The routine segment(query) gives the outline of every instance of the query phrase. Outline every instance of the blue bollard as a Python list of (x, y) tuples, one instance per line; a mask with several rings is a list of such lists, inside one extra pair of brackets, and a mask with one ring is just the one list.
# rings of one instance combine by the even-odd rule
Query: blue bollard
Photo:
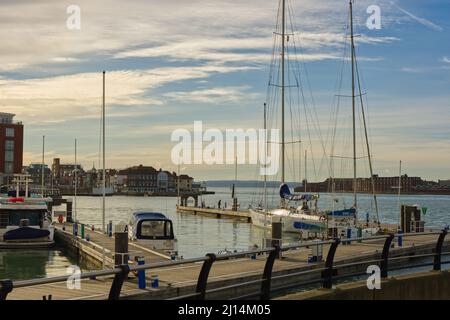
[(90, 242), (88, 241), (90, 241), (90, 237), (88, 233), (86, 236), (86, 241)]
[(76, 238), (78, 235), (78, 225), (79, 224), (75, 223), (73, 225), (73, 234)]
[(402, 247), (403, 241), (403, 235), (402, 237), (403, 231), (401, 230), (398, 231), (399, 236), (398, 237), (398, 246), (401, 247)]
[[(145, 270), (139, 270), (138, 273), (138, 281), (139, 289), (145, 289), (146, 287), (146, 281)], [(138, 265), (144, 265), (145, 263), (144, 259), (143, 258), (139, 258), (138, 261)], [(153, 284), (152, 282), (152, 286), (153, 288)]]
[[(349, 228), (347, 230), (347, 239), (351, 239), (352, 237), (352, 230), (353, 229)], [(350, 245), (351, 243), (352, 242), (347, 242), (347, 245)]]
[(158, 288), (159, 284), (158, 276), (156, 275), (152, 275), (151, 278), (151, 287), (154, 288)]

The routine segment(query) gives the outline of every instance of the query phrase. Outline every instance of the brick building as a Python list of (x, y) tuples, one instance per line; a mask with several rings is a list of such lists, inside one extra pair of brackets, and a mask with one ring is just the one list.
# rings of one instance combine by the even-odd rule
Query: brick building
[(23, 123), (14, 121), (14, 114), (8, 113), (0, 113), (0, 183), (6, 183), (10, 179), (13, 174), (22, 172), (23, 160)]

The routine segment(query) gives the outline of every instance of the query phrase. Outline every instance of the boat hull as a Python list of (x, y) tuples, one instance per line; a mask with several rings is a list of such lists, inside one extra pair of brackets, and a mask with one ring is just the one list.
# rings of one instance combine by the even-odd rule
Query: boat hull
[(3, 234), (3, 240), (6, 242), (22, 242), (43, 241), (48, 240), (50, 235), (50, 231), (42, 229), (27, 227), (18, 227), (20, 228), (13, 229), (8, 231)]
[(250, 209), (252, 224), (258, 227), (270, 229), (273, 221), (278, 221), (282, 223), (282, 232), (296, 233), (301, 234), (303, 238), (316, 237), (321, 233), (325, 233), (327, 230), (326, 222), (324, 221), (312, 219), (307, 219), (307, 217), (299, 217), (287, 215), (275, 215), (270, 212), (266, 212), (258, 210)]

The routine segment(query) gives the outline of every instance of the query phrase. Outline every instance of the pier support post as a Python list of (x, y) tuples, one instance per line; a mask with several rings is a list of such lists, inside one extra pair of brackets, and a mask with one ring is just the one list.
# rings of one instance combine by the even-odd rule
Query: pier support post
[(72, 212), (72, 201), (71, 199), (67, 199), (66, 204), (66, 221), (70, 223), (73, 223)]
[(275, 259), (280, 255), (281, 250), (279, 246), (278, 245), (274, 245), (274, 250), (270, 252), (269, 256), (267, 258), (266, 263), (264, 268), (263, 279), (261, 287), (261, 291), (260, 298), (262, 300), (270, 300), (271, 280), (273, 267)]
[(441, 257), (442, 247), (445, 237), (446, 236), (448, 232), (445, 228), (439, 236), (436, 246), (435, 253), (433, 270), (439, 271), (440, 269), (441, 271)]
[(334, 259), (337, 248), (340, 243), (340, 239), (339, 238), (335, 238), (333, 243), (330, 246), (325, 264), (325, 268), (326, 268), (322, 273), (323, 284), (323, 288), (327, 289), (331, 289), (332, 287), (332, 278), (334, 274), (335, 276), (337, 272), (337, 270), (333, 268)]
[(381, 268), (380, 266), (381, 272), (381, 278), (387, 278), (388, 274), (388, 264), (389, 250), (391, 246), (393, 240), (395, 236), (393, 235), (395, 234), (389, 234), (385, 241), (382, 253), (382, 255), (381, 260), (382, 258), (381, 264)]
[(127, 278), (130, 271), (130, 269), (129, 265), (122, 265), (118, 267), (122, 270), (120, 272), (116, 274), (113, 280), (110, 290), (108, 298), (108, 300), (117, 300), (120, 298), (120, 294), (122, 287), (123, 283)]
[(115, 241), (115, 251), (114, 260), (115, 266), (126, 265), (128, 264), (128, 258), (129, 260), (128, 253), (128, 233), (124, 232), (116, 232), (114, 233)]
[(216, 259), (216, 255), (213, 253), (209, 253), (205, 255), (209, 258), (203, 262), (202, 268), (200, 272), (197, 284), (196, 291), (198, 294), (196, 298), (198, 300), (205, 300), (206, 289), (209, 273), (213, 263), (214, 263)]
[[(271, 245), (274, 247), (281, 247), (282, 245), (282, 224), (281, 220), (279, 221), (272, 221), (272, 238)], [(281, 259), (282, 255), (280, 250), (278, 250), (276, 258)]]
[(0, 283), (0, 301), (2, 300), (6, 300), (7, 296), (13, 289), (13, 284), (12, 280), (6, 279), (8, 280), (1, 280)]

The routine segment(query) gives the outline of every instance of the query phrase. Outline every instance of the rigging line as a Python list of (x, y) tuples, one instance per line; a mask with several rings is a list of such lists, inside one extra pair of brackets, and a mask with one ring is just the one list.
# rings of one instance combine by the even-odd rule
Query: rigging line
[[(301, 44), (300, 40), (299, 43), (300, 55), (302, 59), (302, 64), (305, 75), (306, 81), (311, 99), (316, 122), (313, 122), (314, 128), (319, 137), (321, 142), (323, 155), (319, 167), (319, 172), (325, 160), (328, 170), (330, 171), (330, 167), (327, 160), (326, 143), (325, 143), (322, 135), (322, 131), (320, 127), (320, 122), (318, 117), (316, 105), (314, 97), (312, 93), (311, 83), (310, 83), (308, 71), (303, 55), (303, 50)], [(290, 19), (291, 27), (294, 28), (293, 24), (295, 25), (296, 23), (291, 6), (289, 6), (290, 10)], [(294, 45), (295, 55), (297, 55), (297, 51), (295, 43), (295, 36), (293, 40)], [(300, 74), (300, 65), (296, 59), (299, 72)], [(317, 178), (317, 173), (316, 176)]]
[(102, 104), (99, 109), (100, 110), (99, 123), (99, 129), (98, 152), (98, 164), (97, 168), (101, 169), (101, 153), (102, 135)]
[[(334, 109), (331, 114), (329, 122), (330, 126), (328, 135), (330, 140), (331, 146), (331, 155), (333, 155), (335, 147), (336, 139), (337, 127), (339, 115), (340, 103), (340, 97), (335, 97), (334, 100), (333, 105), (335, 105)], [(340, 66), (340, 72), (338, 72), (338, 77), (336, 78), (336, 82), (335, 86), (337, 91), (340, 92), (342, 91), (343, 80), (343, 76), (345, 63), (345, 57), (347, 54), (347, 42), (343, 40), (344, 44), (344, 48)], [(334, 181), (335, 175), (334, 168), (333, 159), (330, 159), (331, 174), (332, 184), (332, 193), (335, 193)], [(332, 122), (334, 122), (334, 126), (333, 127)], [(334, 121), (332, 120), (334, 115)]]
[[(313, 128), (319, 137), (322, 148), (323, 153), (319, 169), (320, 172), (322, 164), (324, 158), (326, 158), (326, 148), (324, 144), (322, 134), (321, 136), (320, 124), (318, 124), (318, 120), (317, 111), (314, 105), (313, 104), (312, 110), (313, 108), (313, 113), (308, 106), (304, 97), (303, 92), (302, 93), (302, 97), (304, 98), (305, 102), (304, 101), (305, 107), (305, 112), (306, 112), (310, 113), (311, 117), (311, 121), (313, 126)], [(315, 164), (312, 147), (311, 149), (312, 157), (315, 176), (317, 178), (318, 173), (316, 169), (315, 168)], [(307, 117), (304, 121), (308, 121)], [(309, 131), (309, 127), (308, 125), (308, 129)], [(301, 75), (300, 78), (301, 80)]]
[[(288, 90), (288, 102), (290, 117), (290, 129), (291, 141), (294, 141), (294, 128), (293, 124), (294, 120), (294, 116), (292, 108), (293, 102), (292, 104), (292, 99), (291, 90)], [(286, 51), (287, 55), (286, 54), (287, 62), (287, 76), (288, 84), (291, 83), (291, 56), (289, 48), (289, 42), (288, 42), (286, 47)], [(295, 147), (291, 146), (292, 160), (292, 164), (291, 173), (293, 170), (293, 180), (296, 181), (295, 159), (294, 154), (294, 148)]]
[[(362, 116), (363, 120), (364, 130), (366, 140), (367, 148), (367, 153), (369, 161), (370, 172), (371, 178), (372, 190), (374, 201), (376, 211), (377, 219), (378, 224), (380, 224), (378, 206), (376, 194), (375, 190), (375, 186), (373, 174), (372, 158), (371, 157), (369, 143), (368, 139), (366, 122), (365, 117), (363, 101), (362, 96), (360, 98)], [(359, 75), (359, 70), (357, 61), (355, 55), (355, 61), (357, 78), (359, 91), (361, 92), (361, 87)]]
[[(313, 151), (311, 135), (311, 131), (309, 127), (308, 114), (308, 109), (305, 95), (304, 94), (302, 80), (300, 76), (299, 78), (297, 78), (299, 82), (299, 88), (300, 88), (299, 92), (301, 93), (301, 97), (303, 102), (305, 115), (305, 119), (309, 141), (310, 148), (311, 152), (311, 158), (314, 159), (313, 156)], [(316, 166), (314, 160), (313, 161), (313, 166), (314, 176), (317, 177), (317, 173)], [(298, 96), (298, 100), (300, 100), (300, 96)]]

